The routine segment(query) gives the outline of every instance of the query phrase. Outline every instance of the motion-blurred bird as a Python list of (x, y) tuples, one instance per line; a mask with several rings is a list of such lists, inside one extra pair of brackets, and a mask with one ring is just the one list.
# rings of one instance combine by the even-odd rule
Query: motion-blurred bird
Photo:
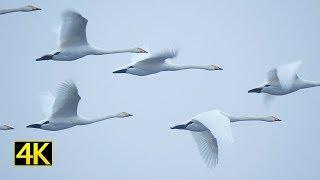
[(78, 93), (78, 89), (74, 83), (70, 81), (61, 84), (59, 88), (52, 107), (52, 111), (50, 116), (42, 121), (32, 124), (27, 126), (27, 128), (36, 128), (45, 130), (56, 131), (65, 129), (80, 125), (86, 125), (112, 118), (123, 118), (127, 117), (132, 116), (131, 114), (124, 112), (119, 113), (99, 118), (93, 119), (87, 119), (82, 117), (78, 115), (77, 111), (79, 102), (81, 98)]
[(285, 95), (296, 91), (301, 89), (313, 87), (318, 86), (320, 86), (320, 82), (305, 80), (301, 78), (297, 75), (297, 72), (301, 64), (301, 61), (296, 61), (298, 62), (294, 62), (287, 64), (283, 65), (277, 68), (272, 69), (268, 72), (267, 77), (267, 82), (264, 83), (260, 86), (256, 88), (252, 89), (247, 92), (251, 93), (266, 93), (272, 95)]
[(163, 71), (175, 71), (189, 69), (199, 69), (211, 71), (217, 70), (221, 70), (223, 69), (216, 65), (178, 65), (173, 63), (168, 60), (169, 59), (175, 58), (177, 55), (177, 51), (173, 50), (167, 50), (160, 53), (152, 55), (148, 55), (145, 57), (139, 59), (134, 62), (123, 67), (118, 70), (117, 70), (112, 73), (126, 73), (139, 76), (144, 76), (157, 73)]
[(216, 166), (218, 162), (218, 143), (222, 142), (231, 144), (234, 141), (230, 125), (230, 122), (247, 121), (262, 121), (269, 122), (282, 121), (274, 116), (260, 117), (231, 116), (219, 110), (213, 110), (206, 112), (202, 113), (194, 117), (190, 120), (184, 124), (178, 125), (171, 127), (171, 129), (178, 129), (187, 130), (191, 131), (195, 141), (196, 141), (200, 153), (207, 166), (211, 168)]
[(88, 55), (99, 55), (120, 53), (124, 53), (128, 52), (133, 53), (146, 53), (148, 52), (140, 48), (127, 49), (110, 51), (108, 50), (103, 50), (92, 46), (87, 42), (86, 31), (86, 27), (88, 20), (78, 13), (74, 11), (68, 10), (62, 14), (62, 23), (60, 33), (59, 48), (51, 53), (43, 56), (36, 61), (48, 60), (63, 61), (73, 61)]

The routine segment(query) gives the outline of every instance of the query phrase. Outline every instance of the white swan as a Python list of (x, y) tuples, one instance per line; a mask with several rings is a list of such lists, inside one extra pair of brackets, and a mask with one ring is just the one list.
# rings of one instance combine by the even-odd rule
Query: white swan
[(74, 83), (70, 81), (61, 84), (59, 88), (52, 107), (52, 111), (50, 116), (42, 121), (27, 126), (27, 128), (37, 128), (45, 130), (56, 131), (73, 127), (79, 125), (86, 125), (101, 121), (112, 118), (123, 118), (127, 117), (132, 116), (131, 114), (124, 112), (99, 118), (89, 120), (79, 116), (77, 112), (79, 102), (81, 98), (78, 93), (78, 89)]
[(167, 50), (160, 53), (152, 55), (147, 55), (147, 56), (123, 67), (118, 70), (117, 70), (112, 73), (126, 73), (134, 75), (143, 76), (144, 76), (157, 73), (163, 71), (174, 71), (188, 69), (200, 69), (212, 71), (217, 70), (221, 70), (223, 69), (215, 65), (180, 65), (174, 64), (166, 59), (171, 59), (176, 57), (177, 55), (177, 51), (173, 50)]
[(86, 27), (88, 20), (83, 17), (78, 13), (70, 10), (62, 13), (62, 23), (60, 33), (59, 48), (51, 53), (43, 56), (36, 61), (48, 60), (65, 61), (73, 61), (88, 55), (97, 55), (110, 54), (130, 52), (133, 53), (148, 53), (141, 48), (126, 49), (120, 50), (116, 50), (112, 51), (104, 50), (91, 46), (87, 41), (86, 32)]
[(10, 130), (15, 129), (13, 127), (6, 125), (0, 125), (0, 130)]
[(203, 159), (209, 168), (215, 167), (218, 162), (218, 141), (231, 144), (234, 141), (230, 125), (230, 122), (247, 121), (264, 121), (269, 122), (282, 121), (274, 116), (260, 117), (231, 116), (219, 110), (213, 110), (206, 112), (202, 113), (194, 117), (189, 121), (184, 124), (178, 125), (171, 127), (171, 129), (180, 129), (187, 130), (191, 131)]
[(29, 6), (26, 6), (19, 8), (6, 9), (0, 10), (0, 15), (3, 14), (15, 12), (27, 12), (40, 10), (42, 9), (32, 5), (27, 5)]
[(287, 64), (283, 65), (277, 68), (272, 69), (268, 72), (267, 77), (267, 82), (264, 83), (260, 86), (256, 88), (252, 89), (247, 92), (252, 93), (265, 93), (273, 95), (285, 95), (296, 91), (300, 89), (308, 88), (318, 86), (320, 86), (320, 82), (317, 82), (305, 80), (301, 78), (297, 75), (297, 72), (301, 64), (301, 61), (296, 61), (298, 62), (294, 62)]

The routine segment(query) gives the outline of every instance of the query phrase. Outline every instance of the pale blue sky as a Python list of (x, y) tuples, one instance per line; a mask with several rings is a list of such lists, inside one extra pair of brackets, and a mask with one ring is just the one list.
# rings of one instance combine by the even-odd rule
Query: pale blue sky
[[(29, 4), (39, 5), (43, 10), (38, 12), (9, 14), (1, 16), (0, 68), (1, 90), (0, 117), (2, 122), (11, 124), (17, 129), (9, 132), (0, 132), (0, 165), (1, 179), (7, 180), (34, 179), (45, 178), (49, 180), (64, 179), (93, 180), (116, 179), (162, 180), (227, 179), (247, 180), (292, 179), (319, 179), (320, 144), (318, 140), (320, 125), (319, 116), (320, 88), (307, 89), (276, 99), (269, 108), (264, 106), (261, 95), (246, 93), (264, 80), (266, 72), (271, 68), (291, 61), (302, 60), (303, 64), (299, 74), (309, 80), (320, 80), (319, 70), (320, 42), (319, 33), (320, 1), (284, 0), (231, 0), (219, 1), (215, 0), (181, 1), (164, 0), (160, 1), (137, 0), (131, 1), (118, 0), (114, 1), (91, 0), (37, 1), (10, 0), (0, 2), (0, 7), (17, 7)], [(149, 51), (158, 51), (164, 48), (177, 47), (181, 50), (176, 61), (180, 63), (211, 64), (221, 65), (225, 70), (219, 72), (195, 71), (166, 72), (144, 77), (111, 74), (113, 70), (129, 62), (131, 58), (130, 54), (95, 56), (89, 56), (74, 62), (36, 62), (35, 59), (56, 48), (56, 38), (55, 29), (59, 26), (61, 12), (68, 8), (75, 9), (88, 19), (87, 35), (90, 43), (101, 48), (114, 49), (142, 46)], [(185, 121), (197, 114), (212, 109), (221, 109), (233, 115), (278, 115), (283, 121), (279, 123), (243, 123), (231, 124), (236, 142), (231, 145), (220, 145), (219, 165), (212, 170), (205, 167), (190, 133), (186, 131), (175, 131), (168, 129), (171, 125)], [(58, 83), (71, 78), (77, 83), (82, 100), (79, 105), (79, 114), (90, 117), (94, 117), (124, 111), (134, 114), (132, 119), (115, 119), (83, 127), (79, 127), (57, 132), (51, 132), (24, 128), (28, 124), (40, 120), (46, 116), (42, 112), (40, 94), (49, 91), (55, 91)], [(54, 166), (37, 168), (13, 167), (13, 142), (17, 140), (34, 140), (54, 140)]]

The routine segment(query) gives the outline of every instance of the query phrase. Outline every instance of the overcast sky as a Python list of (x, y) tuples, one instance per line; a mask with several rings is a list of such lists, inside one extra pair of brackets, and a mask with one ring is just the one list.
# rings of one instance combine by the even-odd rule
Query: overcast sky
[[(248, 90), (262, 83), (269, 69), (288, 62), (299, 60), (304, 61), (299, 73), (304, 78), (312, 80), (320, 80), (319, 68), (320, 44), (319, 32), (320, 0), (259, 0), (217, 0), (177, 1), (169, 0), (154, 1), (146, 0), (119, 0), (109, 1), (95, 0), (33, 1), (12, 0), (0, 2), (0, 8), (18, 7), (28, 4), (34, 4), (42, 8), (42, 11), (1, 15), (0, 68), (1, 89), (0, 98), (0, 117), (2, 123), (12, 124), (16, 129), (12, 131), (0, 132), (0, 172), (2, 180), (41, 179), (54, 180), (58, 179), (97, 180), (114, 179), (165, 180), (190, 180), (235, 179), (239, 180), (302, 179), (319, 179), (320, 143), (318, 139), (320, 126), (319, 116), (320, 88), (311, 88), (278, 98), (267, 108), (263, 103), (262, 94), (247, 94)], [(165, 72), (143, 77), (121, 74), (112, 74), (113, 70), (131, 61), (131, 54), (88, 56), (73, 62), (36, 62), (35, 59), (56, 49), (56, 30), (59, 25), (61, 12), (69, 8), (75, 9), (88, 19), (87, 33), (88, 41), (93, 45), (111, 50), (141, 46), (152, 52), (160, 51), (165, 48), (177, 47), (180, 51), (176, 62), (188, 64), (218, 64), (225, 70), (215, 72), (196, 70), (190, 70), (175, 72)], [(193, 116), (212, 109), (219, 109), (234, 115), (276, 115), (284, 121), (277, 123), (249, 122), (231, 124), (236, 143), (229, 145), (220, 144), (219, 163), (215, 169), (208, 169), (202, 160), (192, 136), (186, 131), (170, 130), (169, 126), (186, 121)], [(59, 83), (72, 78), (78, 86), (82, 99), (79, 104), (79, 114), (88, 117), (97, 117), (124, 111), (134, 114), (134, 118), (114, 119), (81, 127), (55, 132), (24, 128), (28, 124), (41, 120), (46, 116), (42, 111), (41, 94), (55, 91)], [(13, 162), (13, 143), (18, 140), (52, 140), (54, 144), (54, 165), (50, 167), (14, 167)]]

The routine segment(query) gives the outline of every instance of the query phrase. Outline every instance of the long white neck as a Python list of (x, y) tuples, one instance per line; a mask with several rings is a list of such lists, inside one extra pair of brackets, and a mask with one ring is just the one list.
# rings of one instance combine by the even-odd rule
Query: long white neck
[(273, 122), (273, 120), (269, 117), (263, 117), (247, 116), (233, 116), (227, 115), (227, 116), (230, 120), (230, 122), (246, 121), (260, 121)]
[(112, 54), (123, 53), (134, 52), (134, 49), (130, 49), (114, 50), (105, 50), (97, 48), (92, 47), (92, 54), (97, 55)]
[(6, 9), (0, 10), (0, 14), (4, 14), (8, 13), (15, 12), (23, 11), (23, 8), (14, 8), (12, 9)]
[(109, 119), (113, 118), (117, 118), (118, 116), (116, 113), (115, 115), (111, 115), (98, 118), (93, 119), (89, 119), (81, 118), (81, 120), (79, 120), (79, 125), (83, 125), (90, 124), (98, 122)]
[(308, 88), (313, 87), (320, 86), (320, 82), (315, 81), (311, 81), (302, 79), (299, 79), (297, 82), (297, 86), (299, 89), (304, 88)]
[(212, 70), (212, 67), (209, 65), (180, 65), (170, 64), (170, 69), (168, 70), (174, 71), (178, 70), (191, 69), (201, 69), (208, 70)]

